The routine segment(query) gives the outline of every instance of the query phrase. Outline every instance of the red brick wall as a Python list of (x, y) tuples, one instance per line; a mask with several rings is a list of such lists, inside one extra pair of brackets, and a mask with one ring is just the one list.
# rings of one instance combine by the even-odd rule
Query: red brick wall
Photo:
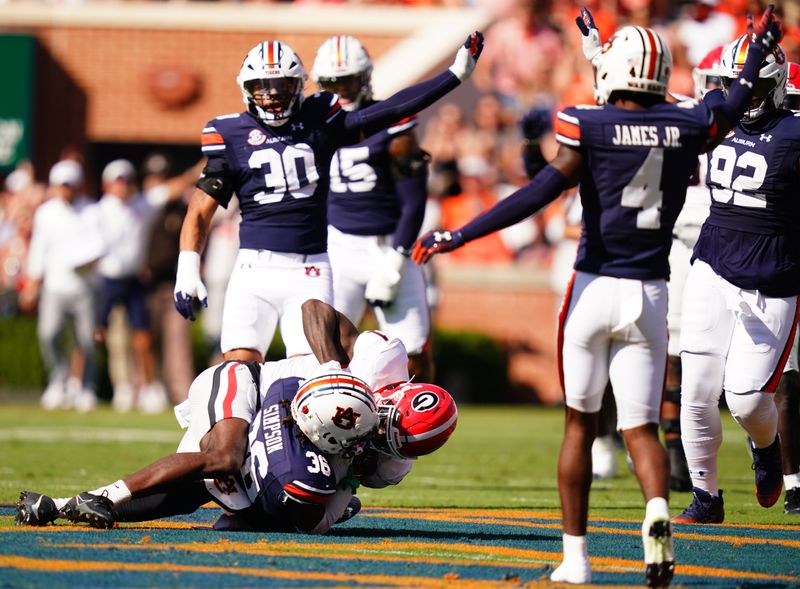
[[(557, 315), (561, 301), (547, 286), (530, 284), (502, 285), (502, 281), (491, 275), (491, 269), (475, 269), (476, 274), (486, 276), (482, 284), (477, 284), (472, 280), (459, 280), (443, 276), (440, 299), (434, 318), (436, 325), (448, 328), (475, 330), (495, 338), (506, 346), (509, 351), (509, 377), (511, 384), (532, 392), (533, 397), (528, 400), (537, 400), (547, 404), (557, 404), (563, 402), (563, 395), (558, 377), (556, 344), (557, 330)], [(530, 269), (511, 269), (511, 276), (530, 274)]]
[[(64, 69), (87, 97), (86, 133), (89, 140), (107, 142), (197, 143), (203, 125), (216, 115), (239, 111), (244, 108), (235, 79), (242, 61), (248, 50), (263, 39), (278, 38), (293, 47), (301, 56), (307, 69), (311, 67), (315, 50), (330, 34), (288, 34), (271, 31), (247, 32), (222, 32), (175, 30), (60, 28), (38, 28), (34, 32), (43, 46)], [(161, 104), (149, 93), (147, 79), (155, 67), (182, 67), (195, 74), (201, 82), (201, 94), (195, 102), (182, 109), (168, 109)], [(359, 34), (360, 39), (375, 58), (397, 42), (397, 38)], [(44, 79), (44, 91), (53, 91)], [(60, 116), (69, 116), (69, 112), (62, 112)]]

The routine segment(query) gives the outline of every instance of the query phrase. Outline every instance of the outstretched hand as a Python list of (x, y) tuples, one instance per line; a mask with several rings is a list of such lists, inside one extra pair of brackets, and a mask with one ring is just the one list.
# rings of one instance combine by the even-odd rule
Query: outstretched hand
[(465, 242), (460, 232), (440, 231), (429, 231), (415, 242), (412, 253), (412, 260), (420, 266), (430, 260), (434, 255), (449, 252), (462, 246)]
[(484, 39), (483, 35), (480, 31), (476, 31), (470, 35), (459, 49), (457, 53), (453, 64), (449, 69), (462, 82), (469, 78), (474, 70), (484, 46)]
[(602, 44), (599, 31), (595, 24), (591, 13), (586, 7), (582, 7), (580, 16), (576, 17), (576, 23), (583, 36), (582, 43), (582, 50), (587, 60), (591, 61), (600, 54), (602, 48)]
[(747, 32), (753, 45), (760, 46), (767, 52), (772, 51), (778, 44), (783, 36), (783, 31), (781, 21), (774, 13), (775, 5), (769, 4), (756, 25), (755, 23), (752, 14), (748, 14)]

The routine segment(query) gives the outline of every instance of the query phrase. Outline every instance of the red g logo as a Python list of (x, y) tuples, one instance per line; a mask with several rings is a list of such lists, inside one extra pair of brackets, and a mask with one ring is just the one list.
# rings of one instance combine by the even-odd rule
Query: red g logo
[(337, 407), (335, 415), (332, 418), (332, 422), (338, 427), (346, 430), (355, 428), (355, 423), (360, 414), (355, 412), (352, 408), (346, 408)]

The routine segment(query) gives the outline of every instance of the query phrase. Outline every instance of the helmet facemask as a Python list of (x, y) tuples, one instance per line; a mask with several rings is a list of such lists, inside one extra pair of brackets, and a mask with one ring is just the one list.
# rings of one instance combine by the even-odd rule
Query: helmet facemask
[[(787, 76), (788, 70), (786, 57), (781, 48), (777, 45), (774, 50), (766, 56), (759, 69), (759, 77), (754, 89), (753, 97), (749, 106), (742, 118), (743, 121), (753, 121), (770, 112), (782, 107), (784, 97), (786, 93)], [(743, 35), (725, 47), (722, 54), (719, 71), (721, 77), (723, 92), (727, 95), (731, 87), (736, 81), (744, 66), (749, 50), (749, 39), (747, 35)]]
[(356, 38), (348, 35), (339, 35), (328, 38), (318, 49), (312, 69), (312, 77), (320, 88), (340, 96), (340, 103), (343, 109), (347, 111), (357, 110), (367, 101), (372, 99), (371, 77), (373, 66), (370, 58), (365, 48)]
[(276, 41), (265, 41), (252, 49), (245, 58), (237, 79), (244, 101), (250, 113), (257, 117), (264, 123), (271, 126), (281, 126), (299, 110), (303, 100), (304, 82), (307, 76), (300, 57), (288, 46)]
[(327, 78), (320, 77), (316, 81), (320, 88), (326, 91), (336, 94), (340, 97), (340, 104), (344, 110), (351, 111), (359, 109), (364, 103), (372, 98), (372, 90), (370, 82), (365, 72), (361, 73)]

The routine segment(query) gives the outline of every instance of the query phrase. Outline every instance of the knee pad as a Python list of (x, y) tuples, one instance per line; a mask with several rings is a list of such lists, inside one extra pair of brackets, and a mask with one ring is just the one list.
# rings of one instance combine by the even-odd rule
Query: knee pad
[(745, 393), (734, 393), (725, 391), (726, 402), (731, 413), (737, 423), (744, 428), (757, 447), (765, 447), (774, 441), (777, 430), (778, 416), (773, 394), (756, 391), (752, 391)]
[(675, 386), (670, 386), (666, 387), (664, 400), (680, 405), (681, 399), (681, 389), (679, 385)]
[(661, 428), (664, 434), (676, 434), (680, 435), (681, 431), (680, 420), (678, 419), (662, 419), (660, 423)]

